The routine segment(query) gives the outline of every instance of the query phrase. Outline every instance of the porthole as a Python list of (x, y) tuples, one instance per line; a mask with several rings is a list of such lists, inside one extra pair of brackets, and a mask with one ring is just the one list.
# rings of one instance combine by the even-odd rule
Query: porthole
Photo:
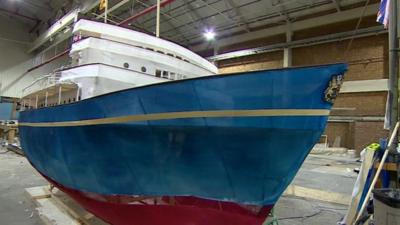
[(123, 63), (124, 68), (129, 68), (129, 64), (125, 62), (124, 65)]
[(141, 70), (144, 74), (147, 70), (146, 67), (142, 66), (141, 69)]

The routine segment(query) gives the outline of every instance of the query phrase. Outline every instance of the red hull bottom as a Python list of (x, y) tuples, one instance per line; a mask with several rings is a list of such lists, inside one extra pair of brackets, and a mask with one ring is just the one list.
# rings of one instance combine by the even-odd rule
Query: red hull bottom
[(205, 225), (261, 225), (265, 220), (273, 206), (255, 207), (257, 206), (245, 206), (234, 203), (223, 202), (203, 199), (195, 197), (161, 197), (163, 198), (147, 197), (117, 196), (106, 196), (88, 193), (68, 188), (46, 177), (51, 183), (71, 197), (86, 209), (98, 217), (107, 222), (114, 225)]

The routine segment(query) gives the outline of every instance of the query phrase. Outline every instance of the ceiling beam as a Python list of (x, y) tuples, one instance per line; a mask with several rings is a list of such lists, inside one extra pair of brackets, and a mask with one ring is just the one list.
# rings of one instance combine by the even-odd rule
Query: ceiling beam
[(250, 32), (250, 29), (246, 19), (243, 15), (240, 10), (237, 6), (233, 0), (226, 0), (226, 1), (230, 6), (231, 8), (232, 6), (234, 13), (235, 11), (236, 17), (237, 15), (240, 19), (240, 22), (243, 24), (244, 28), (245, 31)]
[(39, 21), (39, 19), (25, 15), (19, 13), (18, 10), (14, 11), (9, 10), (2, 8), (0, 8), (0, 12), (4, 12), (12, 16), (16, 16), (22, 18), (32, 21), (37, 22)]
[[(192, 21), (194, 20), (188, 21), (184, 24), (178, 26), (178, 27), (189, 26), (196, 28), (197, 30), (195, 33), (189, 34), (189, 39), (192, 41), (190, 42), (194, 44), (193, 37), (195, 37), (203, 39), (203, 33), (198, 31), (201, 31), (205, 29), (203, 28), (210, 28), (206, 22), (210, 19), (220, 14), (215, 12), (210, 14), (201, 16), (197, 16), (198, 20)], [(193, 11), (197, 14), (196, 12), (202, 9), (208, 8), (207, 5), (198, 5), (194, 10), (190, 10), (190, 7), (186, 7), (186, 3), (181, 5), (186, 8), (187, 9), (176, 14), (174, 14), (175, 17), (179, 17), (185, 15), (187, 16), (191, 14), (191, 11)], [(245, 7), (250, 5), (256, 2), (258, 2), (261, 0), (253, 0), (251, 1), (246, 3), (238, 6), (237, 8)], [(219, 12), (227, 14), (234, 10), (230, 7)], [(217, 31), (218, 31), (220, 26), (216, 25), (218, 24), (213, 24), (212, 28)], [(164, 31), (164, 33), (169, 33), (171, 32), (176, 33), (174, 30), (170, 29), (171, 30)], [(195, 25), (202, 21), (204, 26), (199, 27), (199, 25)], [(238, 27), (239, 26), (235, 23), (228, 23), (236, 27)], [(215, 2), (209, 2), (211, 5), (217, 3)], [(222, 24), (222, 26), (226, 26), (228, 24)], [(193, 2), (197, 0), (192, 1)]]
[[(203, 19), (199, 14), (195, 8), (190, 4), (192, 3), (187, 1), (189, 0), (183, 0), (183, 1), (185, 4), (185, 9), (189, 11), (185, 14), (190, 17), (191, 21), (194, 25), (197, 28), (195, 29), (200, 29), (196, 24), (196, 23), (200, 23), (200, 26), (204, 29), (206, 26), (206, 24)], [(193, 15), (197, 18), (195, 19), (194, 17), (193, 19)]]
[[(198, 0), (200, 1), (206, 6), (210, 9), (217, 13), (221, 16), (228, 22), (234, 22), (239, 27), (240, 27), (244, 24), (241, 24), (237, 21), (231, 18), (227, 15), (216, 8), (215, 8), (210, 4), (208, 3), (204, 0)], [(244, 28), (248, 33), (249, 31), (245, 26)]]
[[(311, 5), (304, 5), (294, 8), (289, 9), (284, 13), (290, 14), (292, 22), (297, 20), (293, 18), (300, 18), (323, 12), (327, 12), (332, 10), (332, 6), (330, 0), (327, 2), (323, 2), (315, 3)], [(287, 17), (283, 15), (277, 10), (269, 14), (248, 19), (249, 24), (254, 28), (269, 25), (271, 25), (267, 27), (282, 25), (283, 24), (287, 24)], [(219, 37), (223, 38), (229, 36), (234, 36), (231, 34), (237, 34), (240, 30), (233, 24), (226, 26), (222, 26), (216, 27), (217, 32)], [(202, 37), (198, 34), (199, 35), (194, 35), (188, 37), (191, 39), (192, 46), (200, 44), (204, 41)], [(278, 7), (276, 4), (274, 8)]]
[(73, 23), (73, 22), (78, 15), (79, 11), (80, 10), (73, 10), (64, 16), (59, 20), (52, 25), (48, 30), (43, 33), (33, 42), (28, 51), (28, 53), (30, 53), (37, 49), (49, 40), (56, 34), (60, 31), (65, 27)]
[[(122, 21), (117, 25), (122, 26), (123, 26), (127, 24), (131, 21), (137, 19), (137, 18), (150, 13), (153, 11), (155, 11), (157, 8), (157, 4), (155, 4), (134, 15), (129, 17)], [(164, 6), (173, 2), (175, 0), (165, 0), (160, 3), (160, 7), (164, 7)]]
[(338, 12), (342, 11), (341, 8), (340, 2), (339, 1), (341, 0), (332, 0), (332, 2), (334, 5), (337, 11)]
[(211, 61), (217, 61), (235, 58), (259, 54), (276, 51), (280, 51), (286, 48), (296, 48), (309, 46), (346, 40), (355, 38), (359, 38), (387, 33), (387, 30), (382, 27), (384, 26), (374, 26), (376, 27), (371, 27), (359, 29), (355, 32), (353, 31), (349, 31), (331, 34), (299, 40), (288, 42), (275, 44), (254, 48), (225, 53), (218, 55), (206, 58)]
[(100, 1), (101, 0), (87, 0), (82, 3), (79, 8), (71, 11), (62, 17), (62, 18), (57, 21), (48, 29), (37, 38), (35, 40), (31, 45), (29, 49), (28, 48), (28, 53), (30, 53), (42, 46), (44, 44), (60, 31), (73, 22), (78, 15), (80, 13), (84, 14), (88, 12), (99, 5)]
[[(187, 43), (189, 43), (189, 39), (186, 38), (184, 34), (184, 32), (182, 32), (180, 28), (178, 28), (173, 24), (171, 20), (175, 21), (179, 23), (183, 23), (182, 22), (168, 14), (163, 12), (160, 12), (161, 16), (163, 16), (163, 23), (165, 23), (167, 24), (174, 29), (178, 31), (178, 32), (182, 38)], [(139, 0), (136, 1), (141, 4), (145, 7), (149, 7), (151, 6)], [(156, 26), (154, 25), (147, 28), (150, 30), (154, 28)], [(191, 28), (193, 27), (188, 27)]]
[[(111, 13), (122, 6), (125, 5), (125, 4), (130, 2), (130, 0), (123, 0), (119, 2), (107, 10), (107, 13)], [(95, 19), (99, 19), (104, 17), (105, 13), (104, 12), (99, 15), (95, 17), (97, 18)]]
[(278, 0), (278, 4), (274, 7), (279, 7), (278, 13), (282, 16), (284, 16), (284, 17), (286, 21), (286, 23), (290, 23), (290, 19), (291, 20), (288, 13), (286, 12), (284, 4), (283, 5), (281, 0)]
[(81, 10), (80, 12), (84, 14), (85, 13), (86, 13), (99, 6), (100, 2), (100, 0), (88, 0), (83, 2), (80, 8)]
[[(341, 22), (359, 18), (362, 13), (363, 13), (364, 7), (347, 10), (314, 18), (306, 19), (291, 23), (291, 28), (293, 32), (320, 26)], [(257, 39), (269, 37), (286, 33), (287, 28), (286, 24), (260, 30), (228, 37), (222, 38), (217, 40), (219, 46), (221, 47), (243, 42), (249, 41)], [(365, 12), (364, 16), (376, 15), (376, 11), (380, 5), (378, 3), (369, 5), (365, 8)], [(200, 44), (192, 46), (191, 49), (196, 52), (207, 50), (208, 46), (208, 42), (205, 42)]]

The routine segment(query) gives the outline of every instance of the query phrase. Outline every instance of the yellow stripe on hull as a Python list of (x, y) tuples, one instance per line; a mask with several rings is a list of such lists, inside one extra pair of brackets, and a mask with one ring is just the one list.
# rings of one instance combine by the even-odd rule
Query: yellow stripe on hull
[(74, 121), (50, 122), (33, 122), (35, 123), (25, 122), (19, 123), (19, 126), (42, 127), (57, 127), (80, 126), (85, 126), (109, 124), (129, 122), (156, 121), (155, 120), (183, 119), (192, 118), (207, 118), (230, 117), (262, 117), (291, 116), (328, 116), (331, 110), (321, 109), (262, 109), (260, 110), (224, 110), (202, 111), (178, 112), (159, 113), (149, 114), (133, 115), (116, 117), (95, 119)]

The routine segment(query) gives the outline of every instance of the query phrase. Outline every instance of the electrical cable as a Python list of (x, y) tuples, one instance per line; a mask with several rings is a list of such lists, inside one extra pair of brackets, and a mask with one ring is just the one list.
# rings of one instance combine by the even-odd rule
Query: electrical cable
[(277, 218), (277, 220), (283, 220), (298, 219), (305, 219), (313, 217), (318, 215), (323, 212), (323, 210), (319, 210), (319, 211), (309, 215), (301, 216), (295, 216), (289, 217)]

